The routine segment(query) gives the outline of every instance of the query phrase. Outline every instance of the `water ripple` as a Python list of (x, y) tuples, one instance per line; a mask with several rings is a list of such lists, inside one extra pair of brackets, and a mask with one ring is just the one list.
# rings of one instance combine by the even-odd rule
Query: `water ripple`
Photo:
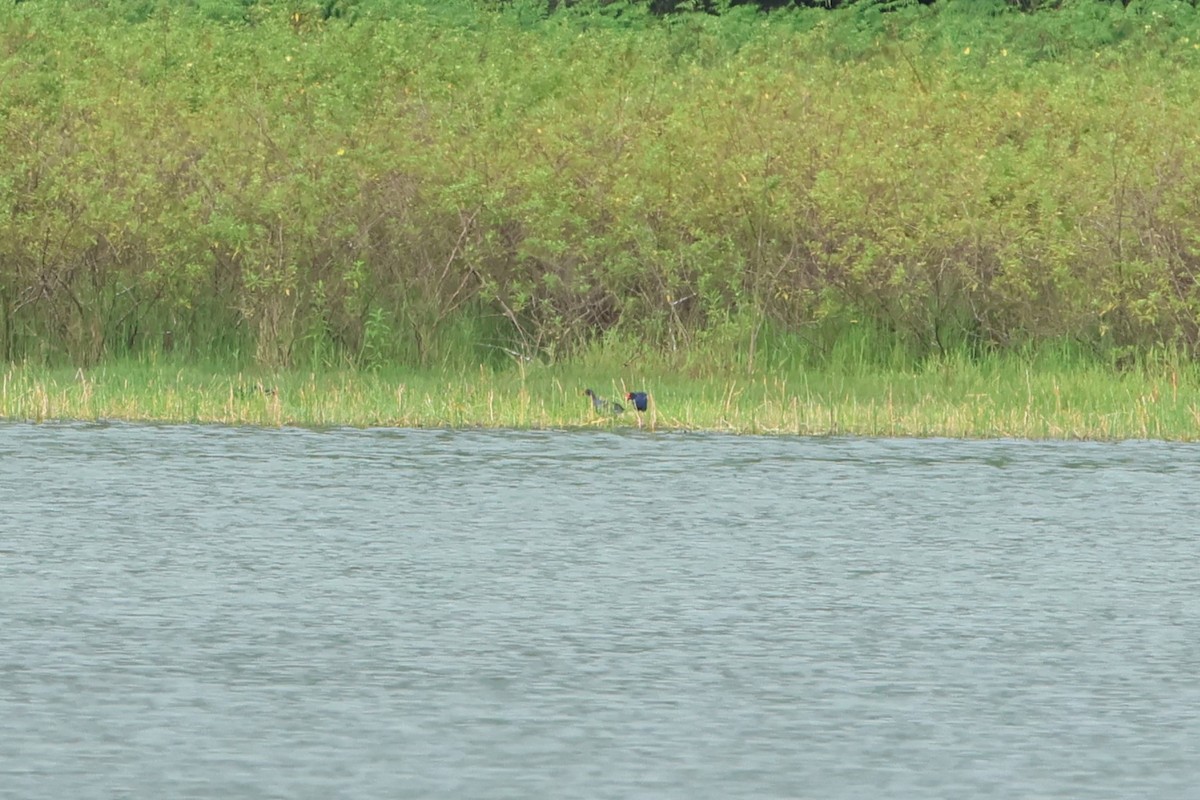
[(1200, 586), (1194, 525), (1200, 449), (1186, 444), (763, 438), (649, 433), (231, 429), (212, 426), (0, 425), (0, 787), (12, 797), (680, 797), (1192, 797), (1200, 775), (1191, 751), (1200, 734)]

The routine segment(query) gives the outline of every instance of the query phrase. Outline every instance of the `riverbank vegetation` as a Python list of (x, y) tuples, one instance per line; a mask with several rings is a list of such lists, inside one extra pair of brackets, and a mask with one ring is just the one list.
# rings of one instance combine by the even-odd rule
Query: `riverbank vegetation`
[[(614, 365), (606, 392), (631, 365), (650, 365), (665, 419), (715, 429), (965, 433), (966, 399), (975, 394), (979, 429), (1006, 436), (1085, 435), (1184, 435), (1190, 398), (1153, 425), (1142, 398), (1177, 394), (1200, 347), (1200, 139), (1193, 110), (1200, 91), (1200, 15), (1191, 3), (1157, 0), (1032, 3), (980, 0), (851, 3), (763, 12), (750, 5), (706, 4), (714, 13), (653, 14), (645, 2), (397, 2), (30, 0), (0, 8), (0, 353), (12, 388), (3, 416), (36, 417), (90, 386), (122, 396), (106, 375), (199, 393), (194, 401), (143, 398), (167, 418), (333, 423), (319, 396), (357, 376), (363, 396), (388, 395), (376, 411), (344, 409), (353, 424), (491, 424), (498, 396), (512, 425), (580, 423), (574, 378), (595, 382), (596, 364)], [(1060, 424), (1024, 423), (1025, 411), (1059, 401), (1073, 379), (1035, 368), (1036, 354), (1069, 352), (1089, 399)], [(219, 405), (251, 373), (285, 384), (273, 419), (268, 395), (255, 406)], [(684, 412), (687, 377), (702, 372), (704, 391), (753, 408), (731, 423), (732, 401)], [(422, 414), (389, 398), (401, 386), (448, 402), (465, 411)], [(898, 397), (943, 398), (902, 424), (889, 420)], [(838, 367), (839, 353), (858, 346), (879, 380)], [(964, 387), (944, 397), (921, 381), (957, 369)], [(80, 416), (154, 416), (84, 404)]]
[[(862, 350), (839, 347), (835, 360), (818, 369), (773, 374), (715, 369), (698, 363), (685, 370), (659, 363), (628, 364), (621, 353), (596, 352), (569, 362), (500, 369), (425, 371), (402, 370), (236, 371), (226, 366), (166, 361), (123, 361), (89, 369), (13, 366), (0, 370), (0, 419), (40, 421), (58, 419), (305, 426), (489, 427), (527, 429), (597, 429), (819, 435), (1191, 440), (1200, 437), (1200, 371), (1191, 363), (1169, 359), (1118, 372), (1066, 351), (1034, 357), (999, 355), (980, 360), (958, 356), (887, 368), (861, 359)], [(589, 387), (608, 400), (619, 400), (631, 391), (648, 391), (651, 403), (645, 413), (600, 414), (582, 392)]]

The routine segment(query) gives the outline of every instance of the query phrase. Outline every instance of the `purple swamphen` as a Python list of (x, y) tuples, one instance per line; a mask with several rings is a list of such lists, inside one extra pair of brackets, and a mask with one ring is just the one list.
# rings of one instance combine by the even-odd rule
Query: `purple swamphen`
[(612, 413), (619, 414), (624, 411), (624, 407), (618, 403), (609, 401), (599, 396), (590, 388), (585, 390), (584, 394), (590, 398), (595, 412), (604, 413), (611, 409)]
[(647, 410), (648, 397), (646, 392), (631, 392), (626, 395), (626, 399), (632, 402), (635, 409), (639, 412), (643, 412)]

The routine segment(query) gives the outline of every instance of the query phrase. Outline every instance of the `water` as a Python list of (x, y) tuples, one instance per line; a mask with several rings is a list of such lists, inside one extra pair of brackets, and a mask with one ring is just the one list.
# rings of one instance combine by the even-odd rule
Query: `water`
[(788, 439), (581, 433), (235, 430), (213, 427), (9, 425), (0, 426), (0, 798), (834, 798), (1193, 798), (1200, 782), (1200, 593), (1197, 524), (1200, 449), (1185, 445)]

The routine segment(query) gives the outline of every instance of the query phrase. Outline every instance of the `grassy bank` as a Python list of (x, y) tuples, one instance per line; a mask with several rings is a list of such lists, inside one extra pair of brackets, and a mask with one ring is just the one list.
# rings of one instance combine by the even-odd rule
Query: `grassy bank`
[[(1200, 146), (1194, 110), (1200, 76), (1200, 11), (1180, 2), (1069, 3), (1051, 13), (1017, 14), (1007, 2), (864, 3), (835, 12), (808, 9), (762, 15), (744, 7), (659, 20), (637, 3), (583, 3), (550, 15), (540, 3), (377, 1), (336, 4), (345, 14), (316, 14), (312, 3), (39, 0), (0, 6), (0, 334), (1, 416), (11, 419), (117, 419), (245, 424), (556, 427), (617, 426), (769, 433), (1191, 439), (1197, 424), (1195, 358), (1200, 352)], [(656, 401), (645, 417), (596, 418), (581, 393), (588, 385), (609, 396), (644, 388)]]
[[(327, 427), (335, 426), (478, 427), (526, 429), (639, 428), (658, 431), (702, 431), (796, 435), (836, 435), (1193, 440), (1200, 435), (1200, 374), (1194, 367), (1165, 364), (1119, 372), (1099, 366), (1000, 356), (980, 362), (956, 359), (931, 361), (915, 368), (862, 370), (832, 367), (791, 374), (754, 375), (716, 370), (683, 372), (631, 371), (602, 358), (566, 365), (455, 372), (414, 371), (238, 372), (163, 362), (127, 361), (87, 370), (13, 365), (0, 370), (0, 418), (8, 420), (110, 420)], [(610, 399), (635, 389), (649, 391), (653, 400), (646, 414), (597, 415), (581, 392), (588, 386)]]

